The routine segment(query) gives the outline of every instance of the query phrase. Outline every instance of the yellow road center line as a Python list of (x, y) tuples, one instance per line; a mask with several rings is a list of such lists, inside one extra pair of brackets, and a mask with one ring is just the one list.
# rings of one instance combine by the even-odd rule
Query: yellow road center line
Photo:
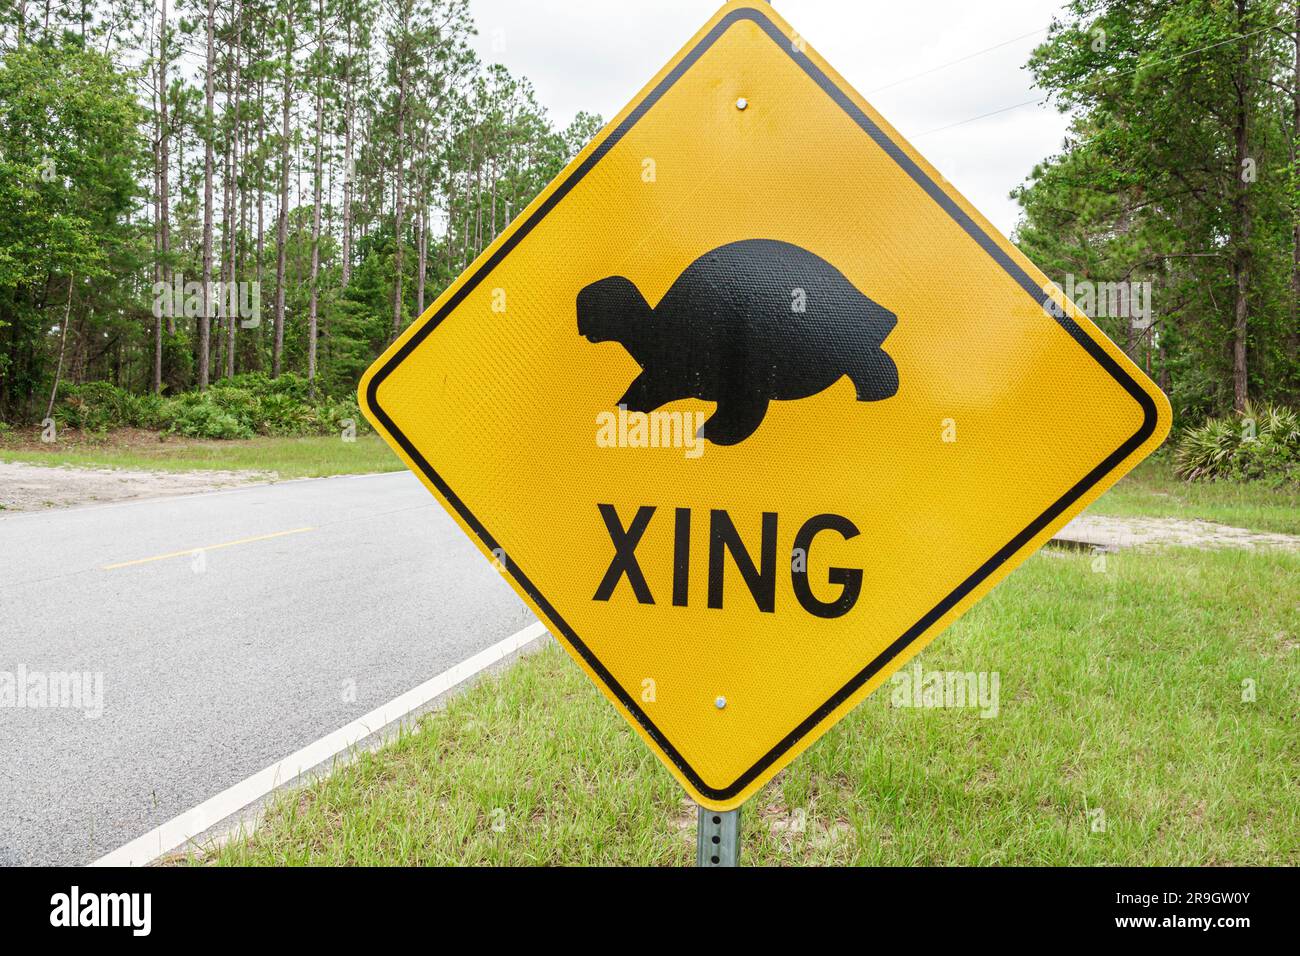
[(197, 547), (156, 556), (102, 566), (101, 570), (111, 570), (192, 555), (198, 552), (204, 552), (315, 530), (315, 528), (309, 526), (262, 535), (250, 537), (203, 547)]

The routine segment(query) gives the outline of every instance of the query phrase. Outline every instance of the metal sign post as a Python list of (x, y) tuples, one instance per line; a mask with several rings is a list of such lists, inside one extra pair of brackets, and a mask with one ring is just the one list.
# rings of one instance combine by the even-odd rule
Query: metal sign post
[(739, 865), (741, 807), (728, 811), (714, 811), (698, 805), (697, 826), (697, 867), (734, 867)]

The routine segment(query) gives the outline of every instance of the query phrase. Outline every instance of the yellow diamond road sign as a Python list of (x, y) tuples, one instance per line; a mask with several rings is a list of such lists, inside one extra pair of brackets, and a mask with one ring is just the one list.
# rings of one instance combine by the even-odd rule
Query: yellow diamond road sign
[(694, 798), (712, 810), (737, 807), (1164, 439), (1171, 421), (1167, 400), (1134, 364), (948, 184), (765, 3), (729, 2), (369, 370), (359, 389), (366, 414)]

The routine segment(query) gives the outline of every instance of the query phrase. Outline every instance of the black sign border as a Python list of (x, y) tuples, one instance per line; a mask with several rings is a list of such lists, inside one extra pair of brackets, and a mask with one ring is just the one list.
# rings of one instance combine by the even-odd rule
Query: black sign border
[[(502, 561), (509, 573), (695, 788), (710, 799), (724, 801), (739, 793), (1051, 522), (1145, 442), (1155, 431), (1159, 417), (1154, 400), (1095, 340), (1047, 297), (1043, 289), (990, 237), (762, 11), (742, 7), (725, 15), (551, 194), (408, 340), (395, 352), (369, 382), (366, 394), (370, 410), (490, 551), (507, 556)], [(610, 673), (489, 532), (404, 435), (378, 403), (378, 389), (387, 376), (444, 320), (731, 26), (743, 20), (755, 22), (814, 81), (1039, 304), (1045, 306), (1064, 329), (1138, 402), (1145, 418), (1136, 432), (877, 656), (731, 784), (721, 788), (707, 785), (631, 696)]]

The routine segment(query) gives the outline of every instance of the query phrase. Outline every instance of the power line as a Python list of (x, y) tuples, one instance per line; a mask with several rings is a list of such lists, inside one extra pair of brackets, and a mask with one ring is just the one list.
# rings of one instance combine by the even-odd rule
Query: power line
[(1269, 25), (1248, 33), (1232, 36), (1223, 40), (1176, 55), (1165, 60), (1158, 60), (1110, 75), (1115, 78), (1127, 76), (1149, 67), (1177, 61), (1193, 54), (1214, 48), (1237, 40), (1249, 38), (1268, 31), (1290, 21), (1284, 20), (1276, 24)]
[(1020, 41), (1045, 32), (1049, 28), (1043, 27), (980, 50), (979, 50), (956, 59), (933, 67), (918, 73), (904, 77), (884, 85), (867, 91), (868, 96), (934, 73)]
[[(1268, 31), (1289, 21), (1284, 20), (1247, 33), (1236, 35), (1217, 42), (1193, 49), (1169, 58), (1139, 65), (1130, 69), (1108, 75), (1112, 78), (1118, 78), (1133, 74), (1143, 69), (1174, 62), (1200, 52), (1212, 49), (1237, 40), (1246, 39)], [(1037, 98), (1003, 107), (942, 126), (934, 128), (918, 134), (914, 138), (919, 138), (944, 131), (996, 115), (1042, 102), (1042, 98)], [(976, 53), (962, 59), (967, 59), (980, 54)], [(897, 82), (904, 82), (911, 77)], [(935, 70), (943, 68), (937, 66)]]
[(1028, 105), (1041, 103), (1041, 98), (1030, 100), (1004, 107), (985, 113), (974, 116), (943, 126), (931, 129), (917, 135), (913, 138), (918, 138), (964, 125), (989, 117), (1021, 108)]

